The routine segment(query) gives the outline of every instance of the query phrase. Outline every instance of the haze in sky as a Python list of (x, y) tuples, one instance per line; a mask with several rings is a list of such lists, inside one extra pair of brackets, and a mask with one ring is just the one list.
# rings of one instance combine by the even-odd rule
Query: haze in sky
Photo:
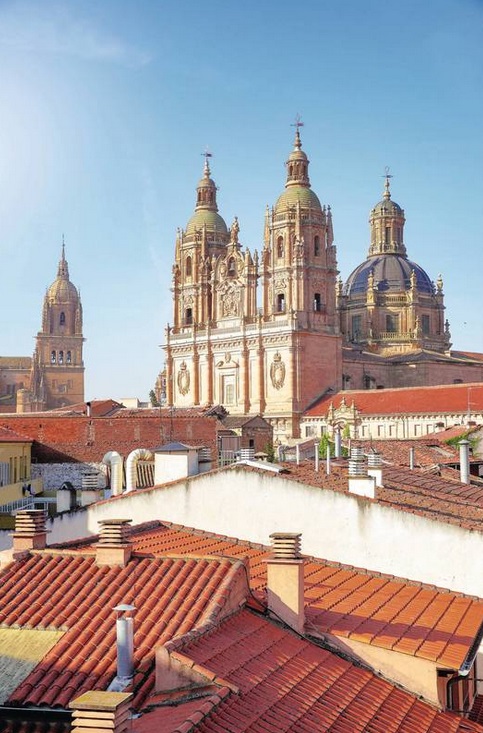
[(302, 143), (310, 159), (311, 187), (332, 210), (341, 278), (366, 258), (369, 242), (369, 211), (382, 196), (384, 167), (390, 166), (392, 198), (406, 210), (405, 242), (409, 258), (421, 265), (435, 281), (441, 272), (454, 348), (483, 352), (481, 275), (483, 230), (483, 5), (480, 0), (385, 0), (307, 0), (301, 5), (283, 0), (216, 0), (171, 2), (160, 0), (0, 1), (0, 238), (2, 273), (0, 296), (0, 355), (31, 355), (40, 322), (44, 289), (54, 280), (64, 234), (71, 279), (80, 288), (83, 301), (87, 398), (147, 396), (163, 364), (164, 327), (172, 320), (170, 287), (176, 228), (185, 226), (195, 206), (195, 187), (202, 173), (203, 153), (209, 147), (220, 212), (228, 224), (238, 215), (242, 245), (261, 250), (265, 206), (274, 204), (285, 183), (284, 163), (292, 147), (296, 113), (303, 119)]

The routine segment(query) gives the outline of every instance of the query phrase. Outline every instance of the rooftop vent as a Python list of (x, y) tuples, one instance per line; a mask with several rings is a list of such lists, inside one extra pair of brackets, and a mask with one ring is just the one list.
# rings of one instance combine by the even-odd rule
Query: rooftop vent
[(71, 701), (68, 706), (72, 709), (72, 733), (83, 733), (87, 730), (93, 733), (126, 733), (131, 729), (130, 706), (133, 695), (128, 693), (102, 691), (98, 690), (87, 692)]
[(273, 533), (269, 536), (272, 542), (272, 557), (279, 559), (300, 559), (301, 541), (301, 533)]
[(18, 511), (15, 518), (15, 530), (13, 536), (13, 550), (14, 554), (24, 552), (35, 549), (44, 549), (46, 545), (45, 511), (40, 509), (33, 509)]
[(96, 555), (96, 563), (99, 565), (126, 565), (130, 558), (132, 548), (129, 541), (130, 527), (131, 519), (106, 519), (99, 522), (100, 527), (99, 538)]

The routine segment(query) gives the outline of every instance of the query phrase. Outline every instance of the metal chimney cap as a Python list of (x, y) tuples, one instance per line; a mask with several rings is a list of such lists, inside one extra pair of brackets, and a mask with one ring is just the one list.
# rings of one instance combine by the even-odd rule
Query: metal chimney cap
[(136, 607), (132, 605), (128, 604), (120, 604), (112, 609), (115, 611), (120, 612), (131, 612), (137, 609), (136, 608)]
[(460, 441), (459, 441), (458, 445), (461, 446), (471, 445), (470, 444), (470, 442), (468, 440), (464, 439)]

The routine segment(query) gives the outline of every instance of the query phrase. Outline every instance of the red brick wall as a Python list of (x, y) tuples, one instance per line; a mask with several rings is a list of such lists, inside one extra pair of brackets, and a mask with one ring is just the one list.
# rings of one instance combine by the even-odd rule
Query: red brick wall
[(31, 456), (39, 462), (100, 462), (107, 451), (115, 450), (125, 458), (133, 450), (137, 448), (151, 449), (170, 442), (176, 441), (190, 445), (202, 445), (211, 448), (213, 460), (216, 464), (216, 437), (218, 422), (215, 417), (169, 417), (133, 415), (110, 417), (97, 417), (75, 416), (63, 417), (40, 414), (0, 416), (0, 424), (34, 440)]

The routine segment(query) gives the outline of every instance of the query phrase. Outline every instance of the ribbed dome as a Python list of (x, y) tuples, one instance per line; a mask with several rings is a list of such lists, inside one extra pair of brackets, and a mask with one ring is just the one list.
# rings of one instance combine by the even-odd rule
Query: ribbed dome
[(400, 255), (388, 254), (369, 258), (355, 269), (348, 278), (343, 289), (344, 295), (351, 296), (361, 294), (367, 291), (369, 275), (372, 271), (374, 278), (374, 284), (378, 291), (390, 291), (399, 292), (410, 289), (411, 272), (415, 272), (417, 290), (422, 293), (429, 294), (434, 293), (434, 285), (425, 271), (417, 264)]
[(389, 198), (385, 198), (376, 204), (372, 210), (371, 214), (387, 215), (396, 216), (403, 216), (404, 214), (403, 209), (395, 202)]
[(77, 302), (78, 298), (79, 298), (77, 289), (70, 281), (63, 278), (57, 278), (48, 289), (47, 295), (50, 301), (55, 301), (61, 303)]
[(321, 210), (321, 204), (316, 194), (309, 188), (305, 186), (296, 185), (288, 187), (279, 197), (276, 204), (275, 209), (281, 208), (282, 209), (287, 207), (296, 205), (299, 200), (301, 207), (308, 208), (316, 208)]
[(228, 230), (227, 226), (223, 218), (216, 212), (212, 210), (204, 209), (197, 209), (189, 220), (186, 227), (186, 234), (194, 234), (195, 230), (201, 230), (206, 223), (207, 231), (216, 231), (223, 234), (227, 234)]

